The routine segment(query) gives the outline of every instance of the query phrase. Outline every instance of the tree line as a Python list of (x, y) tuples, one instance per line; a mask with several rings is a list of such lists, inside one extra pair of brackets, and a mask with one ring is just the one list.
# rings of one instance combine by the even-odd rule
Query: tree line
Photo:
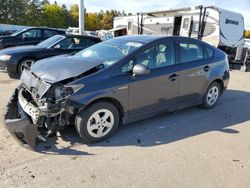
[[(60, 6), (57, 2), (51, 3), (47, 0), (0, 0), (0, 24), (13, 24), (17, 25), (38, 26), (43, 26), (55, 28), (59, 28), (78, 27), (79, 9), (78, 4), (72, 4), (69, 8), (64, 5)], [(132, 15), (130, 14), (126, 14), (124, 10), (122, 12), (115, 10), (105, 11), (101, 10), (100, 12), (92, 13), (86, 13), (85, 9), (85, 29), (88, 30), (113, 29), (113, 18), (119, 16)]]
[(250, 39), (250, 30), (246, 31), (244, 33), (244, 37)]

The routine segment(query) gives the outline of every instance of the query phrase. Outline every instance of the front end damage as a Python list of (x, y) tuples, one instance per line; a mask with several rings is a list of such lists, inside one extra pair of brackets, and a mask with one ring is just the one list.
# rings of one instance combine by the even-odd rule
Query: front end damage
[(6, 112), (4, 116), (5, 126), (13, 136), (21, 145), (30, 149), (34, 150), (36, 145), (39, 140), (45, 142), (47, 137), (55, 133), (56, 131), (64, 129), (69, 126), (74, 124), (75, 116), (79, 110), (80, 106), (74, 102), (67, 98), (83, 86), (67, 87), (62, 83), (51, 84), (39, 79), (29, 71), (25, 71), (22, 75), (21, 79), (23, 83), (16, 89), (11, 98), (7, 106)]

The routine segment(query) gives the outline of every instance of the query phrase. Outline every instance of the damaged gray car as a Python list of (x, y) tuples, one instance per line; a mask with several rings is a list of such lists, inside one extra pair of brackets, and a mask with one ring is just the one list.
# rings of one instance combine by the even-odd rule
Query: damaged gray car
[(39, 140), (45, 142), (48, 136), (52, 135), (56, 132), (67, 128), (74, 124), (77, 132), (85, 143), (94, 143), (105, 139), (114, 133), (120, 124), (124, 124), (154, 116), (163, 112), (168, 112), (196, 105), (201, 105), (205, 108), (211, 108), (215, 106), (220, 96), (227, 87), (229, 79), (229, 65), (225, 53), (203, 42), (194, 39), (179, 37), (133, 36), (126, 36), (113, 39), (97, 44), (74, 55), (59, 56), (42, 60), (33, 65), (30, 70), (24, 70), (21, 76), (22, 84), (16, 88), (7, 106), (7, 110), (4, 117), (6, 127), (13, 136), (24, 146), (34, 148)]

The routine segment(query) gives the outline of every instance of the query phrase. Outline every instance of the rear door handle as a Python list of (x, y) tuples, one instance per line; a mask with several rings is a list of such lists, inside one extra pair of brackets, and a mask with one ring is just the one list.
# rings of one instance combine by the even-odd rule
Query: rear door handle
[(206, 65), (208, 66), (206, 66), (202, 69), (206, 72), (207, 72), (211, 70), (210, 66)]
[(180, 75), (175, 74), (171, 74), (173, 75), (169, 76), (169, 80), (173, 81), (177, 80), (175, 79)]

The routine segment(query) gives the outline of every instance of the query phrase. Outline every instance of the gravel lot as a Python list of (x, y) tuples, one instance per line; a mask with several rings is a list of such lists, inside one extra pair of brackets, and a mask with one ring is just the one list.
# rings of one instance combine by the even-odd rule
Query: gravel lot
[(2, 120), (3, 109), (15, 87), (20, 81), (10, 80), (6, 74), (0, 74), (0, 112), (1, 116), (0, 127), (0, 187), (108, 187), (144, 187), (199, 187), (237, 187), (250, 188), (250, 77), (250, 73), (232, 71), (230, 84), (228, 90), (214, 109), (206, 110), (196, 107), (187, 109), (120, 127), (118, 133), (107, 141), (89, 146), (83, 145), (73, 129), (68, 130), (57, 137), (51, 138), (47, 143), (39, 145), (37, 153), (20, 147), (5, 129)]

